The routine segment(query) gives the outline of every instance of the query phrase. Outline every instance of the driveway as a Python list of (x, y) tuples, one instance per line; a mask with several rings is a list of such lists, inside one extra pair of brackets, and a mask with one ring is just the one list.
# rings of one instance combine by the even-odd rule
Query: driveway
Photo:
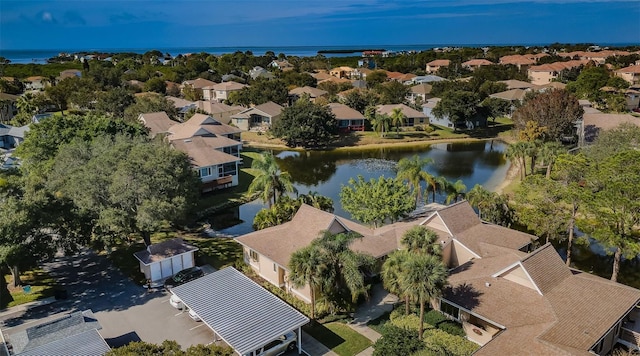
[(0, 320), (4, 325), (3, 332), (9, 334), (34, 322), (39, 319), (43, 319), (57, 313), (91, 309), (102, 326), (100, 333), (112, 347), (120, 346), (136, 339), (158, 344), (165, 340), (175, 340), (184, 348), (197, 344), (208, 344), (214, 340), (213, 332), (203, 323), (193, 321), (187, 314), (172, 307), (168, 302), (169, 293), (159, 290), (149, 292), (128, 279), (103, 256), (99, 256), (89, 249), (85, 249), (76, 255), (69, 257), (60, 256), (43, 266), (45, 270), (55, 277), (61, 287), (67, 289), (68, 299), (56, 301), (48, 305), (3, 316)]

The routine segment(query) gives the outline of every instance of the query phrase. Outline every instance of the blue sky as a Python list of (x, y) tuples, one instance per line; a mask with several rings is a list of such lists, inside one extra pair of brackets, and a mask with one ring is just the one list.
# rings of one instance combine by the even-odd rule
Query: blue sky
[(511, 0), (444, 0), (440, 1), (410, 0), (232, 0), (175, 0), (171, 1), (153, 0), (106, 1), (102, 0), (0, 0), (0, 49), (74, 49), (153, 48), (236, 46), (357, 45), (450, 44), (534, 44), (591, 42), (596, 43), (640, 43), (640, 1), (570, 0), (523, 1)]

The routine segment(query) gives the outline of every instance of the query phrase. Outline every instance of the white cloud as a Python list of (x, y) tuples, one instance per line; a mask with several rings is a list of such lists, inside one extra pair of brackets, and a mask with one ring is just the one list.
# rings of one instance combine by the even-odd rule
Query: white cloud
[(43, 12), (41, 17), (43, 21), (48, 22), (53, 22), (53, 17), (51, 13), (49, 12)]

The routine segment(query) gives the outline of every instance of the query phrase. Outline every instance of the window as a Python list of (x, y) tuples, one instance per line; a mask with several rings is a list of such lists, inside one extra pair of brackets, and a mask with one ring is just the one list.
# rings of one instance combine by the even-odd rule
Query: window
[(237, 175), (236, 162), (230, 162), (232, 163), (227, 163), (221, 166), (218, 168), (222, 170), (220, 172), (220, 176), (227, 176), (231, 175), (233, 176)]
[(274, 262), (273, 267), (273, 271), (276, 272), (277, 272), (277, 266)]
[(211, 174), (211, 169), (210, 167), (200, 168), (199, 173), (200, 177), (204, 177), (212, 175)]
[(251, 261), (253, 261), (258, 262), (259, 260), (259, 256), (256, 251), (250, 250), (250, 257)]
[(452, 305), (443, 300), (441, 300), (440, 306), (440, 310), (441, 312), (450, 316), (456, 319), (459, 319), (459, 308)]

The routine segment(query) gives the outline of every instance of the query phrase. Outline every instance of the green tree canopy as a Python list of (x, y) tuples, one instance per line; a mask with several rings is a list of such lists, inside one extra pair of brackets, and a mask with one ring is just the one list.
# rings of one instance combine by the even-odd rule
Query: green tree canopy
[(204, 345), (200, 344), (191, 346), (183, 351), (178, 343), (174, 341), (165, 340), (162, 344), (158, 345), (149, 343), (143, 341), (131, 342), (127, 345), (112, 349), (104, 355), (107, 356), (164, 356), (168, 355), (179, 356), (231, 356), (235, 354), (233, 350), (229, 347), (224, 347), (214, 344)]
[(271, 130), (272, 134), (281, 139), (290, 147), (318, 147), (325, 146), (331, 142), (337, 130), (337, 120), (327, 106), (318, 105), (304, 99), (299, 99), (292, 106), (288, 107), (283, 110), (279, 119), (274, 124)]
[(381, 176), (378, 180), (372, 178), (367, 182), (362, 176), (358, 176), (357, 179), (350, 178), (349, 185), (341, 187), (340, 196), (343, 208), (352, 215), (352, 217), (366, 224), (372, 224), (377, 227), (387, 221), (394, 222), (407, 214), (415, 208), (415, 200), (406, 198), (410, 195), (409, 189), (402, 181), (391, 178), (385, 178)]
[(456, 127), (460, 126), (463, 123), (472, 119), (477, 112), (477, 108), (480, 102), (477, 95), (471, 92), (459, 90), (445, 92), (442, 96), (442, 99), (436, 105), (433, 110), (433, 114), (437, 117), (449, 117)]
[(151, 93), (153, 94), (144, 95), (137, 97), (135, 103), (127, 107), (123, 114), (126, 121), (133, 122), (137, 122), (139, 115), (145, 113), (165, 111), (170, 118), (177, 118), (177, 110), (174, 104), (163, 96)]
[(200, 182), (191, 167), (187, 156), (183, 153), (173, 149), (163, 142), (142, 140), (119, 136), (114, 139), (108, 136), (97, 138), (90, 142), (77, 140), (61, 148), (55, 159), (50, 180), (46, 183), (48, 189), (57, 195), (71, 199), (79, 208), (92, 216), (95, 223), (94, 232), (109, 244), (114, 237), (128, 238), (130, 234), (136, 233), (142, 236), (146, 245), (151, 245), (150, 235), (167, 223), (180, 223), (195, 204), (198, 196)]

